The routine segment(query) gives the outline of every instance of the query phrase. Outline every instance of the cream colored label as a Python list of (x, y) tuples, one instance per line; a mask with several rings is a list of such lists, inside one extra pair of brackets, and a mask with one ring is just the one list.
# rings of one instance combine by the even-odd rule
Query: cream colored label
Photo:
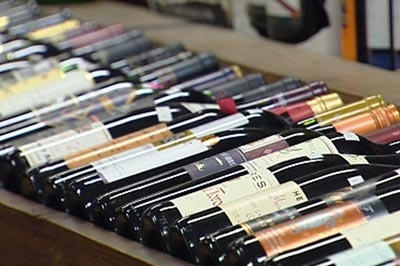
[(250, 144), (245, 144), (239, 147), (238, 149), (244, 153), (261, 148), (269, 144), (271, 144), (279, 141), (284, 139), (282, 136), (278, 135), (273, 135), (268, 137), (249, 143)]
[(227, 130), (237, 127), (243, 126), (249, 123), (249, 121), (246, 116), (240, 113), (237, 113), (214, 121), (194, 128), (190, 130), (197, 138), (201, 138), (206, 136)]
[(37, 78), (33, 78), (36, 82), (31, 83), (32, 79), (28, 79), (15, 85), (0, 91), (0, 115), (5, 116), (24, 111), (28, 109), (32, 109), (36, 106), (53, 103), (55, 101), (64, 99), (66, 96), (81, 93), (89, 90), (94, 86), (93, 81), (85, 71), (72, 71), (64, 74), (57, 70), (55, 74), (52, 70), (51, 73), (51, 77), (43, 78), (50, 73), (42, 74), (43, 80), (35, 80)]
[(72, 130), (47, 138), (35, 142), (19, 147), (22, 152), (21, 155), (25, 157), (31, 167), (46, 163), (52, 160), (64, 157), (70, 154), (110, 141), (112, 138), (109, 133), (100, 122), (97, 122), (90, 125), (87, 132), (81, 132)]
[(337, 149), (327, 137), (323, 136), (307, 141), (298, 144), (279, 151), (274, 152), (253, 160), (249, 162), (243, 163), (242, 166), (249, 170), (250, 173), (262, 171), (267, 168), (271, 166), (290, 159), (302, 156), (312, 156), (322, 154), (327, 154), (338, 153)]
[(300, 187), (294, 182), (287, 182), (283, 184), (263, 191), (253, 195), (237, 199), (237, 200), (222, 204), (219, 206), (223, 211), (233, 225), (235, 225), (270, 213), (285, 208), (307, 201), (307, 197)]
[(263, 190), (279, 185), (279, 184), (275, 177), (271, 174), (269, 175), (262, 175), (256, 174), (221, 183), (181, 197), (171, 200), (178, 209), (182, 216), (186, 216), (212, 207), (219, 206), (224, 203), (236, 200), (236, 199), (257, 193)]
[(365, 224), (352, 229), (346, 230), (341, 233), (347, 240), (353, 248), (358, 247), (365, 244), (380, 240), (394, 235), (400, 233), (400, 211), (380, 217), (376, 219), (372, 220)]
[(396, 258), (396, 254), (390, 247), (388, 244), (382, 241), (380, 241), (373, 243), (360, 247), (360, 248), (348, 250), (329, 257), (330, 261), (334, 262), (335, 266), (355, 266), (376, 265), (392, 260)]
[(352, 165), (359, 164), (369, 164), (369, 163), (365, 158), (365, 156), (362, 156), (350, 154), (340, 154), (341, 157), (345, 159), (348, 163)]
[[(98, 172), (106, 183), (114, 182), (132, 175), (138, 174), (151, 169), (162, 166), (169, 163), (195, 155), (208, 150), (208, 148), (202, 144), (200, 140), (194, 140), (188, 142), (182, 143), (164, 150), (158, 151), (154, 148), (150, 147), (142, 152), (138, 151), (134, 154), (128, 152), (128, 154), (124, 153), (114, 157), (113, 163), (103, 164), (100, 160), (97, 164), (93, 164)], [(100, 168), (99, 165), (103, 165)]]
[(158, 106), (160, 107), (156, 107), (155, 109), (157, 113), (157, 117), (159, 122), (169, 122), (173, 120), (173, 118), (170, 107), (168, 106)]
[(181, 103), (183, 107), (190, 111), (190, 112), (195, 113), (199, 111), (205, 110), (208, 109), (212, 109), (219, 110), (219, 106), (216, 104), (207, 104), (189, 103)]

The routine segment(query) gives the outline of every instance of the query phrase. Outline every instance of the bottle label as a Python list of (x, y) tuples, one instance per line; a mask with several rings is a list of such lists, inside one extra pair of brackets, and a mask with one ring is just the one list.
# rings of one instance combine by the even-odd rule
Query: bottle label
[(219, 206), (224, 203), (232, 201), (242, 197), (250, 195), (277, 185), (279, 184), (275, 177), (271, 173), (268, 175), (255, 175), (244, 179), (240, 178), (218, 184), (189, 194), (172, 200), (171, 201), (178, 209), (182, 216), (186, 216), (212, 207)]
[(208, 109), (219, 110), (219, 106), (216, 104), (203, 104), (193, 103), (189, 103), (183, 102), (185, 103), (181, 103), (184, 108), (188, 110), (192, 113), (195, 113), (204, 110)]
[(281, 150), (272, 153), (242, 164), (251, 174), (255, 174), (260, 173), (265, 169), (271, 166), (287, 160), (301, 156), (309, 155), (310, 156), (322, 154), (338, 153), (337, 149), (327, 137), (323, 136), (321, 137), (315, 138)]
[(188, 165), (183, 167), (188, 173), (193, 180), (202, 178), (212, 174), (232, 167), (274, 151), (285, 148), (289, 146), (287, 142), (283, 140), (281, 136), (277, 135), (272, 135), (272, 136), (244, 145), (238, 148), (227, 151), (214, 156), (209, 157), (194, 163)]
[(284, 223), (255, 233), (254, 235), (258, 240), (266, 253), (269, 257), (277, 255), (281, 253), (332, 235), (340, 232), (346, 229), (364, 224), (368, 221), (356, 203), (350, 202), (345, 202), (345, 203), (328, 208)]
[[(41, 79), (34, 77), (18, 83), (5, 89), (0, 91), (0, 114), (3, 116), (9, 115), (20, 112), (45, 104), (49, 104), (54, 101), (61, 100), (68, 95), (81, 93), (90, 89), (93, 87), (93, 81), (87, 72), (78, 70), (65, 73), (58, 70), (55, 72), (53, 71), (40, 75)], [(36, 82), (31, 83), (32, 79)]]
[(395, 253), (388, 244), (382, 241), (378, 241), (364, 246), (357, 249), (353, 249), (336, 254), (329, 257), (329, 260), (335, 264), (335, 266), (356, 266), (373, 265), (377, 265), (397, 258)]
[(237, 127), (243, 126), (249, 123), (249, 121), (246, 116), (240, 113), (235, 113), (237, 114), (230, 115), (228, 116), (214, 121), (191, 129), (192, 134), (196, 136), (197, 138), (201, 138), (211, 134), (215, 134), (216, 133), (221, 132)]
[(169, 122), (173, 120), (173, 116), (172, 114), (169, 106), (160, 106), (155, 108), (157, 115), (158, 121), (161, 122)]
[(55, 159), (61, 158), (71, 153), (74, 153), (99, 144), (100, 143), (104, 143), (111, 140), (112, 138), (107, 130), (105, 129), (103, 124), (98, 121), (87, 126), (88, 134), (79, 134), (84, 130), (70, 130), (66, 132), (47, 138), (38, 141), (19, 147), (22, 152), (21, 155), (25, 157), (31, 167), (46, 163)]
[(92, 164), (100, 175), (101, 175), (105, 183), (111, 183), (136, 174), (182, 159), (207, 151), (209, 149), (199, 140), (193, 140), (188, 142), (182, 143), (164, 150), (154, 152), (154, 149), (146, 150), (143, 152), (136, 153), (136, 156), (128, 153), (129, 157), (126, 157), (126, 153), (121, 154), (113, 159), (114, 163), (103, 164), (102, 162), (99, 164)]
[(76, 153), (70, 154), (66, 157), (65, 156), (65, 161), (69, 168), (69, 169), (73, 169), (116, 154), (127, 151), (133, 148), (139, 147), (139, 146), (160, 141), (166, 138), (174, 136), (173, 132), (169, 130), (166, 124), (161, 123), (126, 135), (109, 141), (105, 143), (100, 143), (96, 145), (93, 145)]
[(307, 201), (307, 197), (299, 186), (293, 182), (286, 182), (286, 183), (246, 197), (243, 197), (237, 200), (220, 205), (220, 207), (233, 225), (235, 225), (282, 209)]
[(345, 139), (345, 140), (350, 141), (360, 141), (360, 140), (357, 134), (350, 132), (344, 132), (342, 133)]
[(359, 246), (390, 237), (399, 233), (400, 231), (399, 227), (400, 221), (400, 211), (399, 211), (380, 217), (356, 228), (346, 230), (341, 233), (346, 239), (349, 244), (354, 248), (359, 247)]
[(300, 217), (300, 214), (296, 208), (283, 208), (285, 209), (279, 211), (275, 211), (269, 214), (265, 215), (259, 217), (240, 224), (241, 227), (245, 230), (248, 235), (254, 234), (254, 233), (267, 228), (274, 226), (283, 222), (292, 220), (298, 217)]

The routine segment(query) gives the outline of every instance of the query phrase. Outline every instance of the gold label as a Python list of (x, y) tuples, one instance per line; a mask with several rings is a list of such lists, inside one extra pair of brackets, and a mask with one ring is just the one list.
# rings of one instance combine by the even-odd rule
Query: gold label
[(43, 28), (44, 29), (39, 29), (28, 34), (28, 38), (32, 40), (39, 40), (49, 38), (62, 33), (76, 28), (80, 26), (80, 24), (79, 20), (73, 19), (71, 19), (55, 25)]
[(70, 170), (93, 162), (140, 146), (143, 145), (163, 140), (164, 139), (173, 136), (173, 132), (168, 129), (166, 124), (157, 124), (157, 125), (143, 129), (116, 139), (110, 141), (104, 144), (90, 148), (74, 154), (67, 156), (65, 160)]

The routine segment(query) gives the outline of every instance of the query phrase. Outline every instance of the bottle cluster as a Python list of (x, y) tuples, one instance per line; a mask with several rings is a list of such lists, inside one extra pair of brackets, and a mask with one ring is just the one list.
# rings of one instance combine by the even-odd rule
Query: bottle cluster
[(157, 47), (140, 29), (129, 30), (123, 24), (103, 25), (94, 21), (80, 21), (67, 8), (51, 15), (39, 17), (40, 9), (36, 2), (5, 1), (0, 4), (0, 163), (0, 182), (4, 188), (60, 211), (64, 211), (150, 247), (199, 265), (399, 265), (400, 255), (400, 114), (395, 105), (386, 102), (381, 95), (372, 95), (347, 104), (322, 81), (305, 82), (293, 77), (268, 81), (261, 72), (244, 73), (238, 65), (222, 66), (213, 52), (193, 53), (180, 42)]

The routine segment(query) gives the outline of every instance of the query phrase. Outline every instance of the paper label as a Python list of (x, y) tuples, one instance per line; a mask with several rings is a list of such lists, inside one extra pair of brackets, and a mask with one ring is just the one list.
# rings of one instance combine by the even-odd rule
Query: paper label
[(329, 258), (330, 261), (334, 262), (335, 266), (354, 266), (377, 265), (397, 258), (395, 253), (388, 244), (382, 241), (373, 243), (369, 244), (356, 249), (347, 250), (331, 256)]
[(271, 174), (269, 175), (253, 175), (247, 178), (240, 178), (218, 184), (184, 196), (171, 200), (178, 209), (182, 216), (186, 216), (212, 207), (219, 206), (224, 203), (236, 200), (236, 199), (247, 196), (272, 187), (279, 185), (275, 177)]
[(282, 149), (288, 147), (287, 141), (280, 141), (282, 137), (278, 135), (274, 135), (269, 137), (244, 145), (238, 148), (227, 151), (214, 156), (209, 157), (191, 164), (187, 165), (183, 167), (188, 173), (193, 180), (202, 178), (204, 177), (240, 164), (249, 160), (257, 158), (271, 152), (275, 151), (275, 149)]
[(65, 157), (67, 155), (73, 153), (110, 141), (112, 138), (101, 122), (95, 122), (90, 125), (87, 132), (86, 130), (83, 134), (76, 130), (72, 130), (47, 138), (35, 142), (19, 147), (22, 152), (21, 155), (25, 157), (31, 167), (46, 163), (52, 160)]
[(232, 225), (235, 225), (285, 208), (307, 201), (307, 197), (298, 185), (293, 182), (287, 182), (283, 184), (246, 197), (243, 197), (231, 202), (226, 203), (219, 206), (224, 212), (230, 221)]
[(219, 106), (216, 104), (203, 104), (193, 103), (189, 103), (183, 102), (185, 103), (181, 103), (184, 108), (188, 110), (192, 113), (196, 113), (197, 112), (208, 109), (212, 109), (219, 110)]
[(21, 82), (19, 82), (12, 86), (0, 91), (0, 114), (3, 116), (9, 115), (27, 110), (42, 105), (47, 104), (62, 99), (68, 95), (81, 93), (93, 88), (93, 81), (85, 71), (74, 71), (63, 73), (57, 70), (57, 74), (53, 74), (51, 81), (47, 80), (38, 81), (34, 84), (30, 83), (31, 78)]
[(361, 164), (369, 164), (368, 160), (365, 159), (365, 156), (362, 156), (350, 154), (340, 154), (341, 157), (345, 159), (348, 163), (352, 165)]
[(73, 169), (93, 162), (119, 153), (127, 151), (133, 148), (139, 147), (139, 146), (163, 140), (174, 135), (168, 128), (166, 124), (161, 123), (126, 135), (109, 141), (105, 143), (100, 143), (97, 145), (88, 147), (87, 149), (81, 150), (79, 152), (71, 154), (64, 158), (69, 168)]
[(358, 205), (352, 202), (347, 202), (342, 204), (330, 207), (312, 214), (297, 218), (297, 219), (280, 224), (274, 227), (257, 232), (254, 235), (260, 243), (268, 257), (271, 257), (279, 254), (285, 251), (293, 249), (340, 232), (348, 228), (355, 227), (367, 223), (367, 220), (364, 216), (363, 212), (359, 209)]
[(233, 128), (243, 126), (249, 123), (249, 121), (246, 116), (240, 113), (235, 113), (237, 114), (230, 115), (228, 116), (200, 126), (191, 129), (192, 134), (196, 136), (197, 138), (201, 138), (206, 136), (212, 134), (225, 131)]
[(155, 108), (157, 115), (158, 121), (161, 122), (169, 122), (173, 120), (173, 116), (172, 114), (169, 106), (160, 106)]
[(351, 229), (344, 231), (341, 233), (346, 239), (353, 248), (375, 241), (377, 241), (398, 234), (400, 231), (399, 227), (400, 221), (400, 211), (399, 211), (380, 217), (371, 221), (364, 225)]
[(272, 153), (242, 164), (250, 173), (256, 173), (271, 166), (287, 160), (301, 156), (309, 156), (321, 154), (325, 154), (338, 153), (337, 149), (327, 137), (323, 136), (306, 141), (278, 151)]
[(162, 166), (187, 157), (207, 151), (209, 149), (202, 144), (200, 140), (194, 140), (188, 142), (182, 143), (164, 150), (154, 152), (154, 149), (150, 149), (149, 152), (139, 153), (135, 156), (130, 155), (129, 158), (123, 155), (127, 154), (120, 154), (119, 158), (128, 158), (126, 159), (122, 159), (115, 163), (101, 164), (104, 166), (99, 166), (100, 164), (93, 165), (106, 183), (110, 183), (154, 168)]
[(345, 139), (345, 140), (352, 141), (360, 141), (360, 140), (357, 134), (350, 132), (344, 132), (342, 133)]

